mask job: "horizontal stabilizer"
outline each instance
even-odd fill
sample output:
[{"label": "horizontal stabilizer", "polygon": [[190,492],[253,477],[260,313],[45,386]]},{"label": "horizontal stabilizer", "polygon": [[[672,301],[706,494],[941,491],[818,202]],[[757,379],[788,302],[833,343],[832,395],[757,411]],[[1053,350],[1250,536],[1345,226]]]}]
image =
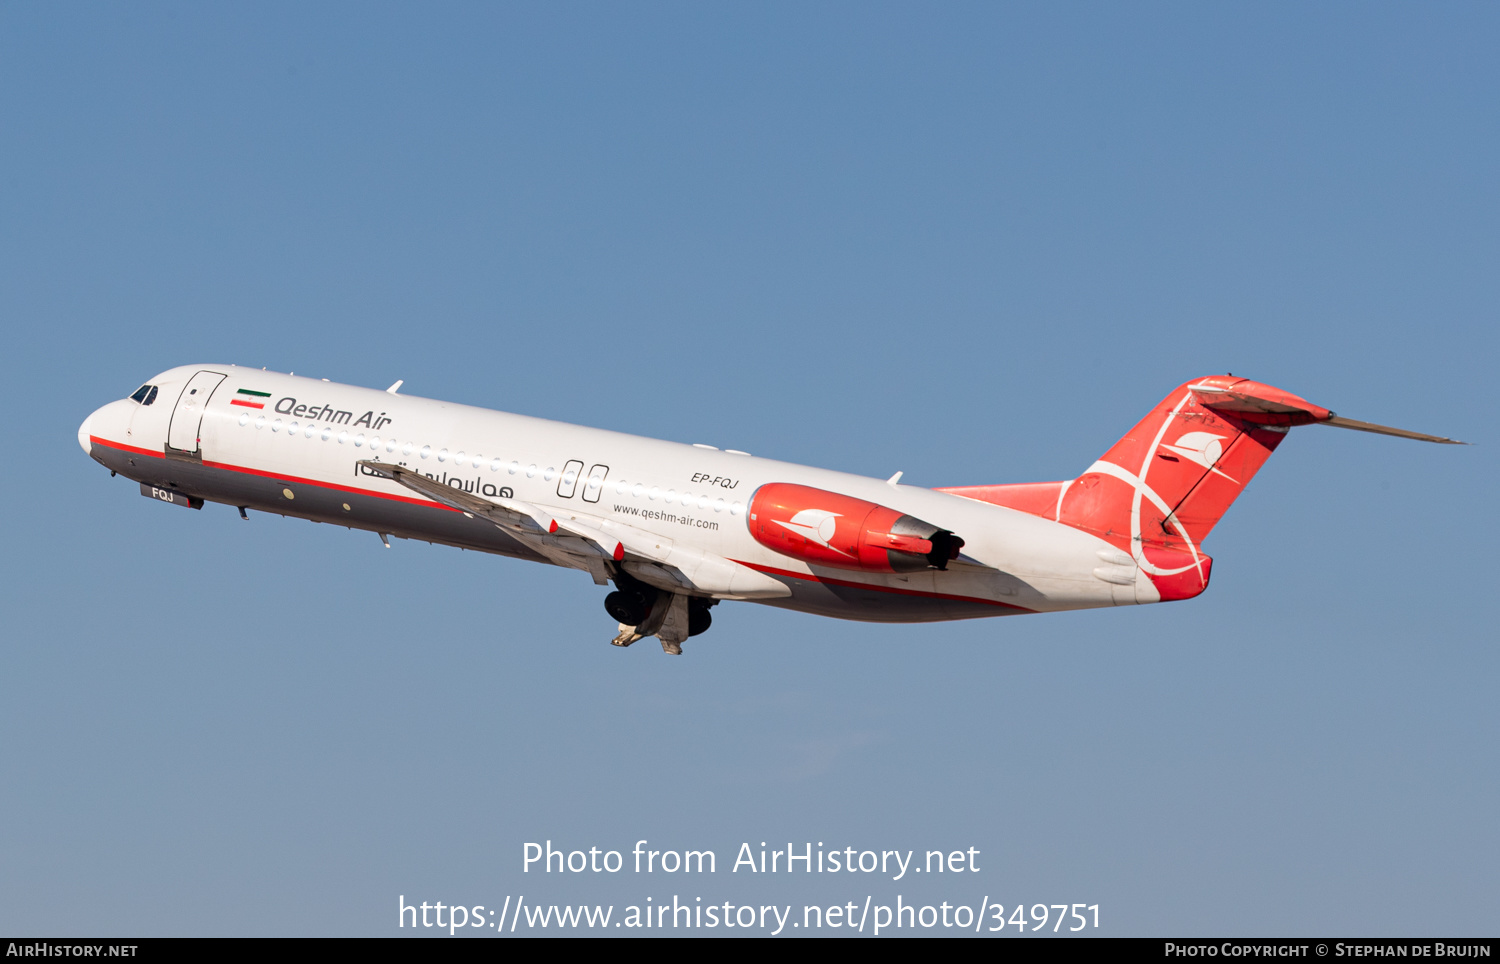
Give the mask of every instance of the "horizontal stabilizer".
[{"label": "horizontal stabilizer", "polygon": [[1329,418],[1319,423],[1329,426],[1443,444],[1471,444],[1459,440],[1427,434],[1330,415]]},{"label": "horizontal stabilizer", "polygon": [[1334,413],[1329,410],[1313,404],[1287,391],[1245,379],[1235,379],[1231,376],[1206,378],[1187,386],[1198,398],[1203,405],[1216,410],[1234,412],[1253,421],[1272,424],[1305,424],[1326,419]]},{"label": "horizontal stabilizer", "polygon": [[1442,444],[1468,444],[1453,439],[1339,417],[1333,411],[1311,403],[1287,391],[1252,381],[1225,376],[1206,378],[1188,386],[1203,405],[1215,411],[1231,413],[1248,422],[1269,425],[1293,426],[1308,424],[1319,424]]}]

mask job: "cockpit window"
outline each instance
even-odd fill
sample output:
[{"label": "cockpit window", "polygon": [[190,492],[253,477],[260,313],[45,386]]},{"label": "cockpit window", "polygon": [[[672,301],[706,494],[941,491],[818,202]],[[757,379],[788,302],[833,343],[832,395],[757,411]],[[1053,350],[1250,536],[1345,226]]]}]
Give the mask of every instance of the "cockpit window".
[{"label": "cockpit window", "polygon": [[148,384],[143,385],[130,396],[131,399],[143,405],[149,406],[155,401],[158,391],[157,386]]}]

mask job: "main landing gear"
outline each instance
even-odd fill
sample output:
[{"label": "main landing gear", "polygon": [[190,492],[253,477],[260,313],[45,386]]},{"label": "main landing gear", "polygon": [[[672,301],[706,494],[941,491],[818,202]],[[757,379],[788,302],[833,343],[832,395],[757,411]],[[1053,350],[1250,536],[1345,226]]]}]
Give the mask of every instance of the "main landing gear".
[{"label": "main landing gear", "polygon": [[680,655],[682,641],[707,631],[712,621],[710,609],[718,600],[667,592],[646,584],[623,572],[617,572],[613,579],[618,589],[605,598],[605,609],[619,624],[619,633],[612,641],[613,645],[625,647],[647,636],[657,635],[666,654]]}]

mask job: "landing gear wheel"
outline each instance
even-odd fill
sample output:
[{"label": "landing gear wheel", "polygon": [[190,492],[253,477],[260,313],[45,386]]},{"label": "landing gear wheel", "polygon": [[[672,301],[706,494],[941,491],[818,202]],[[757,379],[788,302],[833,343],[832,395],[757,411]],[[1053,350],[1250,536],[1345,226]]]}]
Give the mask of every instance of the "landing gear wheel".
[{"label": "landing gear wheel", "polygon": [[649,616],[651,607],[644,594],[633,591],[614,591],[607,595],[604,601],[605,608],[611,617],[621,624],[631,626],[639,625]]},{"label": "landing gear wheel", "polygon": [[712,618],[707,606],[699,604],[690,604],[688,615],[688,637],[699,635],[708,630],[712,622]]}]

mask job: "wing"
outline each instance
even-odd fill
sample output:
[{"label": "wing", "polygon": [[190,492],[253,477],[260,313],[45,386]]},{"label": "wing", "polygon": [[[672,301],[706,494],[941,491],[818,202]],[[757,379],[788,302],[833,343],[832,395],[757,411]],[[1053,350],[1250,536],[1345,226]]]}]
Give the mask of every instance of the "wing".
[{"label": "wing", "polygon": [[407,467],[365,459],[358,464],[439,503],[488,521],[556,565],[588,570],[599,584],[605,584],[617,565],[651,585],[670,592],[692,592],[728,599],[777,598],[791,595],[790,589],[779,581],[733,561],[632,526],[572,510],[545,508],[517,499],[487,498],[450,487]]},{"label": "wing", "polygon": [[607,583],[608,571],[603,560],[611,555],[600,546],[565,532],[559,537],[560,524],[550,514],[531,504],[512,499],[491,500],[446,485],[409,468],[373,460],[361,460],[359,464],[374,473],[415,491],[438,503],[457,509],[470,516],[486,519],[539,555],[560,566],[588,571],[600,585]]}]

